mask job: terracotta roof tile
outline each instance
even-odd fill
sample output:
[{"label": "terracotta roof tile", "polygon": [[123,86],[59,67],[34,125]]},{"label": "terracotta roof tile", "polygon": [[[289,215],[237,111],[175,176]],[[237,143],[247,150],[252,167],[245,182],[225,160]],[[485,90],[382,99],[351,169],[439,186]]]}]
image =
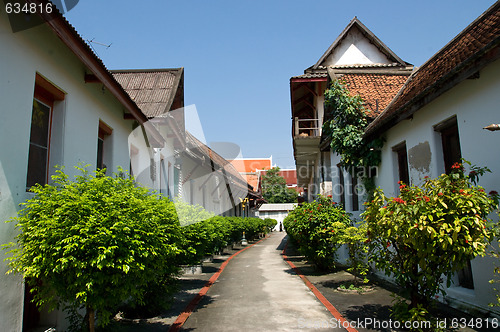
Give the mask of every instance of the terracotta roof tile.
[{"label": "terracotta roof tile", "polygon": [[373,119],[381,113],[387,106],[404,84],[408,78],[408,75],[396,75],[374,74],[361,74],[354,73],[342,75],[339,80],[345,82],[346,86],[351,93],[351,95],[359,95],[364,101],[368,116]]},{"label": "terracotta roof tile", "polygon": [[[412,105],[417,105],[415,109],[410,110],[408,115],[440,95],[436,91],[442,93],[468,77],[462,74],[481,69],[489,61],[495,60],[495,55],[487,54],[491,50],[500,46],[500,2],[496,2],[493,6],[471,24],[417,70],[409,79],[398,95],[377,119],[367,127],[366,134],[372,134],[383,126],[386,127],[397,123],[399,115],[409,110]],[[486,54],[486,59],[483,63],[477,60]],[[433,92],[432,98],[427,97]]]}]

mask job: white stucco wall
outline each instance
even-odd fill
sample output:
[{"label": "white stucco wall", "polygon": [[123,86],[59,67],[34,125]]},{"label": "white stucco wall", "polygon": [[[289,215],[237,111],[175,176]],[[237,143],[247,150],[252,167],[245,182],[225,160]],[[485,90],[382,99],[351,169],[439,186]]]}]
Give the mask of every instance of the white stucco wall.
[{"label": "white stucco wall", "polygon": [[[4,221],[15,216],[19,206],[30,194],[25,191],[33,98],[36,72],[42,75],[67,94],[64,101],[55,103],[51,148],[51,166],[58,164],[66,165],[67,174],[75,174],[74,166],[81,162],[92,164],[90,169],[95,169],[97,150],[98,127],[100,119],[112,128],[113,132],[107,143],[109,154],[105,157],[109,175],[120,165],[125,169],[129,168],[128,144],[127,137],[132,128],[132,120],[123,120],[123,108],[109,92],[102,89],[102,85],[96,83],[84,84],[85,67],[45,25],[12,34],[5,12],[0,15],[0,80],[0,91],[2,102],[0,128],[0,140],[2,144],[0,151],[0,243],[6,243],[14,240],[15,232],[13,223],[6,224]],[[21,331],[23,310],[23,285],[19,276],[5,275],[7,268],[4,260],[0,260],[0,331]],[[63,326],[61,315],[53,314],[42,318],[50,325],[55,325],[59,320],[59,327]]]},{"label": "white stucco wall", "polygon": [[335,65],[369,64],[377,63],[384,64],[388,64],[392,62],[376,47],[369,40],[365,38],[357,28],[353,28],[329,56],[325,60],[322,65],[326,66]]},{"label": "white stucco wall", "polygon": [[[491,132],[481,129],[487,125],[500,122],[498,107],[500,103],[500,61],[496,61],[480,72],[480,78],[467,80],[461,83],[415,113],[412,120],[405,120],[389,130],[386,134],[386,141],[382,153],[382,159],[376,184],[381,187],[386,195],[391,196],[398,195],[398,173],[396,157],[391,148],[405,140],[407,148],[411,183],[418,185],[422,183],[424,176],[437,177],[444,172],[443,154],[440,134],[434,131],[434,126],[451,117],[456,116],[458,125],[462,157],[474,164],[480,166],[487,166],[493,172],[485,174],[480,180],[479,185],[483,186],[487,192],[493,190],[500,191],[500,155],[498,151],[500,144],[500,132]],[[493,310],[488,307],[488,303],[495,302],[495,292],[492,285],[487,282],[493,278],[494,259],[487,258],[476,258],[472,262],[474,285],[474,291],[454,286],[448,292],[450,297],[457,303],[464,302],[470,307],[476,307],[486,310]],[[420,152],[420,158],[416,168],[410,155]],[[426,158],[422,158],[422,151],[430,151]]]}]

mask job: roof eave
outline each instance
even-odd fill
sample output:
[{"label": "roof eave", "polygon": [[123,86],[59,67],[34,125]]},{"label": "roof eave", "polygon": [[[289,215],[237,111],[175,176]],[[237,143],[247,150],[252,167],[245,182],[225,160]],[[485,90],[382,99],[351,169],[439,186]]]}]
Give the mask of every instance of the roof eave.
[{"label": "roof eave", "polygon": [[[403,86],[398,94],[381,114],[366,128],[364,136],[367,138],[371,138],[381,134],[405,119],[409,118],[417,111],[437,98],[444,93],[463,81],[467,79],[492,62],[500,59],[500,36],[488,45],[434,82],[433,84],[427,87],[420,93],[407,102],[390,116],[386,118],[382,117],[401,94],[405,86]],[[407,83],[412,79],[410,78]]]}]

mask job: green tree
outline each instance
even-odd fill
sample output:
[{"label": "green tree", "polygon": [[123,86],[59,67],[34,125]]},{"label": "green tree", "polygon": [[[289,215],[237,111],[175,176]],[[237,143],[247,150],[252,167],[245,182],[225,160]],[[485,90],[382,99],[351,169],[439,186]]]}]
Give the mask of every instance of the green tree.
[{"label": "green tree", "polygon": [[36,196],[24,203],[24,208],[14,220],[20,232],[15,243],[10,244],[10,271],[21,274],[33,291],[37,305],[46,305],[51,309],[65,305],[74,311],[83,307],[87,310],[84,322],[89,331],[94,331],[96,311],[99,317],[98,324],[106,326],[114,309],[126,300],[142,303],[151,287],[164,291],[168,289],[173,277],[178,271],[176,259],[179,251],[176,244],[180,238],[180,230],[173,203],[167,199],[149,192],[146,188],[138,187],[132,179],[117,174],[113,177],[105,176],[104,169],[91,174],[85,168],[78,168],[83,173],[72,182],[62,170],[58,170],[51,184],[34,186],[31,190]]},{"label": "green tree", "polygon": [[[377,190],[363,215],[368,225],[367,233],[372,251],[372,257],[377,267],[390,276],[394,277],[411,301],[410,306],[402,309],[400,313],[409,314],[406,319],[416,319],[416,313],[428,308],[434,297],[439,292],[446,294],[442,286],[443,276],[447,279],[447,287],[451,285],[453,274],[464,266],[467,261],[485,253],[485,249],[491,240],[491,232],[487,227],[487,216],[495,207],[495,201],[486,194],[482,188],[473,184],[470,177],[465,176],[462,165],[456,163],[451,174],[444,174],[435,179],[427,179],[422,187],[410,186],[401,183],[399,197],[387,198],[381,190]],[[395,317],[401,319],[406,317]]]},{"label": "green tree", "polygon": [[297,192],[293,189],[287,187],[286,181],[283,177],[279,175],[280,167],[273,167],[265,172],[262,179],[262,189],[263,197],[267,202],[272,203],[293,203],[297,202]]}]

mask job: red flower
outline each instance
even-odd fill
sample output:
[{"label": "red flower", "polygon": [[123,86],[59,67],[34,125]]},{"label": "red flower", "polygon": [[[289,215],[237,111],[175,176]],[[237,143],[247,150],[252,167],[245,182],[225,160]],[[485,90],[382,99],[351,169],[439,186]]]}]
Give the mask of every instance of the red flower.
[{"label": "red flower", "polygon": [[480,192],[484,192],[484,190],[485,189],[482,188],[478,189]]},{"label": "red flower", "polygon": [[424,176],[424,179],[428,179],[430,177],[428,176]]},{"label": "red flower", "polygon": [[464,190],[462,189],[460,189],[459,192],[460,194],[464,194]]},{"label": "red flower", "polygon": [[461,169],[462,167],[462,166],[459,162],[455,162],[457,163],[453,164],[451,168],[454,169]]},{"label": "red flower", "polygon": [[425,201],[428,202],[430,201],[430,198],[426,196],[424,196]]},{"label": "red flower", "polygon": [[386,247],[387,249],[390,245],[391,247],[391,243],[389,242],[387,242]]},{"label": "red flower", "polygon": [[498,192],[494,190],[492,191],[491,192],[490,190],[489,195],[495,196],[498,195]]},{"label": "red flower", "polygon": [[438,196],[443,196],[444,194],[440,192],[439,194],[438,192]]},{"label": "red flower", "polygon": [[328,198],[332,198],[332,195],[327,195]]},{"label": "red flower", "polygon": [[337,204],[337,203],[333,201],[332,204],[333,205]]},{"label": "red flower", "polygon": [[406,203],[404,200],[398,197],[394,198],[393,197],[393,201],[397,203],[404,204]]},{"label": "red flower", "polygon": [[469,243],[467,239],[466,238],[465,243],[469,244],[467,243]]}]

